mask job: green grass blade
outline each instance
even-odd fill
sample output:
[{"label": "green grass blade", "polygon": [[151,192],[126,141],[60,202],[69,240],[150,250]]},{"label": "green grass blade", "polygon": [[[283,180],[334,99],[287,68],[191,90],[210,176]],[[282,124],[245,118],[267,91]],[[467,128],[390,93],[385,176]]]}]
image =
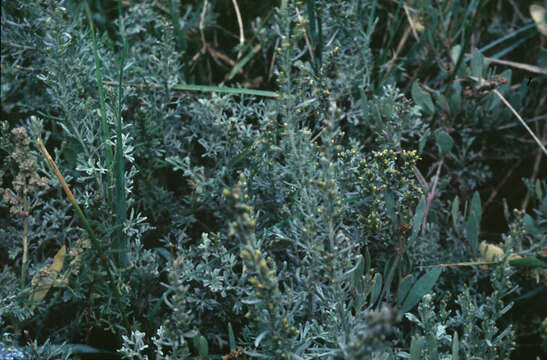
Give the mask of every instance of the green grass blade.
[{"label": "green grass blade", "polygon": [[[455,65],[453,69],[448,78],[447,84],[452,84],[456,76],[465,57],[464,55],[465,51],[468,47],[471,39],[472,34],[474,33],[477,22],[481,9],[489,1],[484,1],[480,6],[478,2],[472,2],[468,8],[468,10],[475,8],[475,13],[472,18],[470,22],[465,21],[466,24],[464,25],[466,30],[462,36],[463,36],[464,43],[462,47],[462,50],[459,55]],[[468,11],[466,16],[470,16],[471,12]],[[468,24],[469,28],[467,29]]]},{"label": "green grass blade", "polygon": [[323,40],[322,42],[321,15],[316,10],[315,1],[311,0],[308,0],[307,4],[307,8],[309,20],[310,28],[309,26],[310,31],[312,47],[312,51],[315,57],[316,61],[315,66],[317,72],[321,65],[322,46]]},{"label": "green grass blade", "polygon": [[519,40],[510,46],[500,51],[492,56],[492,58],[497,59],[503,58],[505,55],[512,51],[526,41],[531,38],[535,36],[535,34],[531,34],[526,37]]},{"label": "green grass blade", "polygon": [[520,28],[490,43],[479,49],[480,52],[483,53],[493,47],[519,34],[520,33],[528,30],[535,27],[535,23],[531,23]]},{"label": "green grass blade", "polygon": [[[402,6],[403,2],[404,1],[400,0],[397,9],[395,13],[397,17],[394,24],[391,28],[390,33],[390,37],[386,45],[382,47],[379,64],[385,64],[387,58],[387,54],[396,35],[403,21],[404,13]],[[386,72],[382,70],[378,77],[379,80],[377,88],[381,86],[383,75]]]},{"label": "green grass blade", "polygon": [[373,0],[370,10],[367,26],[366,34],[367,42],[364,46],[368,46],[370,41],[370,38],[374,29],[376,20],[375,17],[375,12],[377,5],[377,0]]},{"label": "green grass blade", "polygon": [[188,67],[187,44],[184,34],[183,30],[181,29],[180,24],[178,19],[179,17],[177,9],[174,0],[169,1],[170,9],[170,13],[176,36],[177,44],[177,50],[182,52],[183,69],[184,77],[185,81],[189,81],[189,71]]},{"label": "green grass blade", "polygon": [[173,90],[188,91],[211,92],[216,92],[232,94],[241,95],[250,95],[262,97],[270,97],[275,98],[279,97],[278,93],[270,91],[240,88],[220,87],[216,86],[194,85],[177,84],[172,87]]},{"label": "green grass blade", "polygon": [[109,285],[112,291],[115,296],[117,305],[123,320],[126,330],[130,332],[130,327],[128,319],[121,301],[121,294],[114,280],[114,275],[108,261],[102,244],[98,239],[83,211],[77,201],[53,159],[51,157],[40,138],[36,139],[40,149],[57,178],[69,200],[77,213],[82,223],[90,238],[93,247],[96,251],[109,278]]},{"label": "green grass blade", "polygon": [[[106,119],[106,115],[104,97],[103,84],[102,77],[102,73],[100,69],[100,61],[98,56],[96,36],[90,10],[86,0],[84,2],[85,9],[88,17],[90,29],[92,34],[94,58],[95,62],[97,83],[100,107],[100,114],[102,122],[103,135],[103,139],[105,150],[106,168],[109,168],[112,163],[112,150],[108,142],[110,138],[110,133],[108,125]],[[108,199],[108,193],[107,196]]]},{"label": "green grass blade", "polygon": [[253,48],[249,53],[242,58],[232,69],[230,73],[227,75],[227,79],[225,80],[231,80],[240,70],[242,68],[251,60],[254,55],[258,52],[259,48]]},{"label": "green grass blade", "polygon": [[[272,8],[265,17],[260,24],[253,35],[241,50],[242,55],[247,52],[262,29],[267,23],[270,17],[272,16],[274,9]],[[232,70],[226,77],[227,81],[231,80],[239,71],[252,57],[258,51],[253,50],[237,63]]]},{"label": "green grass blade", "polygon": [[124,160],[123,151],[122,128],[122,120],[123,80],[125,61],[127,50],[125,31],[122,13],[121,2],[118,2],[118,6],[120,23],[120,34],[123,42],[121,54],[118,93],[118,105],[116,113],[116,152],[114,168],[115,182],[115,207],[116,215],[115,224],[118,225],[115,231],[115,244],[114,248],[121,251],[118,255],[118,265],[124,268],[128,266],[127,254],[128,246],[128,242],[123,230],[123,225],[127,216],[127,208],[125,190]]}]

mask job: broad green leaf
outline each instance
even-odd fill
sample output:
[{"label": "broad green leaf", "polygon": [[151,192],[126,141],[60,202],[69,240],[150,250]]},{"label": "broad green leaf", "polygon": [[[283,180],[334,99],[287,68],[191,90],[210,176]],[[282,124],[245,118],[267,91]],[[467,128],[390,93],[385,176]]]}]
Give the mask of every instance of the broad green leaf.
[{"label": "broad green leaf", "polygon": [[377,273],[374,278],[373,281],[374,281],[372,293],[371,294],[370,305],[373,305],[377,301],[381,291],[382,287],[382,275],[379,273]]},{"label": "broad green leaf", "polygon": [[368,274],[371,268],[371,258],[370,253],[368,249],[368,247],[366,247],[365,250],[365,273],[367,273]]},{"label": "broad green leaf", "polygon": [[523,219],[524,225],[525,230],[528,232],[532,235],[538,235],[546,233],[542,229],[537,226],[535,220],[530,216],[531,215],[525,214]]},{"label": "broad green leaf", "polygon": [[418,205],[417,206],[415,214],[413,219],[412,226],[412,232],[410,237],[408,241],[408,249],[412,246],[416,239],[419,231],[421,227],[425,212],[425,198],[426,197],[422,196]]},{"label": "broad green leaf", "polygon": [[481,218],[482,208],[479,194],[476,190],[471,201],[470,212],[466,224],[466,236],[469,243],[471,247],[473,256],[475,256],[478,249],[478,239],[479,235]]},{"label": "broad green leaf", "polygon": [[453,224],[454,228],[457,228],[457,224],[459,208],[459,198],[460,197],[456,196],[452,203],[452,207],[451,212]]},{"label": "broad green leaf", "polygon": [[412,284],[414,281],[414,277],[411,273],[402,279],[399,285],[399,287],[397,291],[397,306],[400,307],[407,296]]},{"label": "broad green leaf", "polygon": [[453,63],[455,65],[457,62],[462,50],[462,46],[458,44],[459,45],[456,45],[452,48],[450,56]]},{"label": "broad green leaf", "polygon": [[453,336],[452,343],[452,360],[459,360],[459,343],[458,332],[455,332]]},{"label": "broad green leaf", "polygon": [[199,339],[199,346],[198,350],[201,359],[206,359],[208,356],[208,343],[205,337],[204,336],[200,336]]},{"label": "broad green leaf", "polygon": [[422,153],[428,138],[431,133],[430,129],[427,129],[420,137],[419,143],[419,147],[418,151],[421,156]]},{"label": "broad green leaf", "polygon": [[235,338],[231,323],[229,321],[228,326],[229,344],[231,352],[232,351],[236,349],[236,347]]},{"label": "broad green leaf", "polygon": [[478,215],[474,212],[471,212],[466,223],[465,231],[467,239],[470,245],[473,257],[475,256],[478,248],[478,240],[480,227]]},{"label": "broad green leaf", "polygon": [[361,278],[364,274],[365,267],[365,263],[364,256],[360,255],[358,260],[357,267],[353,273],[352,279],[353,281],[353,287],[357,287],[360,282]]},{"label": "broad green leaf", "polygon": [[436,91],[433,92],[434,97],[436,101],[436,102],[444,112],[448,114],[450,113],[450,109],[449,104],[446,98],[443,94],[436,90]]},{"label": "broad green leaf", "polygon": [[479,217],[479,223],[482,215],[482,209],[480,196],[478,192],[476,191],[475,191],[472,198],[471,205],[471,211],[476,213]]},{"label": "broad green leaf", "polygon": [[413,84],[411,90],[411,94],[413,99],[416,104],[422,107],[422,108],[427,114],[432,115],[435,113],[435,107],[432,100],[430,95],[424,90],[420,87],[417,79]]},{"label": "broad green leaf", "polygon": [[422,360],[422,351],[425,341],[425,339],[421,336],[413,336],[411,341],[410,350],[411,360]]},{"label": "broad green leaf", "polygon": [[199,339],[201,335],[202,334],[198,333],[192,338],[192,342],[193,346],[197,349],[199,349]]},{"label": "broad green leaf", "polygon": [[547,262],[546,262],[534,257],[525,257],[527,258],[522,258],[509,260],[509,264],[512,266],[519,268],[528,269],[533,269],[540,268],[547,269]]},{"label": "broad green leaf", "polygon": [[449,154],[452,149],[454,142],[451,136],[442,129],[437,129],[435,132],[435,137],[440,157],[444,157],[448,154]]},{"label": "broad green leaf", "polygon": [[460,112],[461,107],[462,95],[461,97],[462,88],[460,83],[458,82],[454,82],[452,86],[452,90],[450,100],[451,111],[454,115]]},{"label": "broad green leaf", "polygon": [[421,300],[423,296],[430,292],[437,281],[443,269],[439,267],[438,268],[434,268],[425,273],[422,277],[420,277],[412,287],[408,295],[400,309],[400,312],[404,314],[409,311]]},{"label": "broad green leaf", "polygon": [[480,51],[476,50],[475,51],[472,56],[471,61],[471,75],[475,77],[482,78],[486,67],[484,62],[484,58],[480,52]]},{"label": "broad green leaf", "polygon": [[393,254],[390,259],[386,263],[384,269],[384,276],[383,278],[384,282],[382,294],[380,296],[382,299],[386,293],[388,298],[391,290],[391,284],[395,275],[395,273],[399,265],[400,257],[399,255]]}]

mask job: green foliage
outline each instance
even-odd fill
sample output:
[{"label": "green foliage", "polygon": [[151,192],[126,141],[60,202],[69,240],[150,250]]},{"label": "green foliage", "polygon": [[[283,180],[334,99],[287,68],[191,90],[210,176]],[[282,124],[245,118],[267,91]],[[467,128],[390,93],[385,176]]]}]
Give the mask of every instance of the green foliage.
[{"label": "green foliage", "polygon": [[[26,353],[53,359],[117,356],[126,359],[315,359],[469,359],[509,358],[524,333],[545,341],[545,322],[539,310],[545,290],[547,187],[534,171],[517,185],[527,197],[520,205],[509,195],[510,206],[523,208],[506,214],[507,231],[493,228],[491,208],[505,195],[499,178],[519,158],[529,165],[536,146],[493,90],[505,97],[541,134],[538,89],[546,79],[525,77],[518,71],[498,69],[483,55],[503,42],[512,17],[507,4],[488,21],[492,4],[476,1],[433,2],[321,1],[240,2],[243,36],[231,36],[240,26],[223,2],[195,1],[91,2],[42,0],[31,2],[2,1],[2,100],[0,191],[0,325],[3,343],[22,345]],[[482,239],[500,243],[501,257],[484,266],[479,248]],[[39,304],[32,301],[33,286],[41,276],[51,276],[51,288]],[[64,244],[68,251],[58,275],[47,274],[52,258]],[[501,57],[533,35],[531,27],[514,34],[523,36],[490,56]],[[529,308],[524,320],[514,308]],[[52,160],[37,146],[41,138]],[[470,47],[483,47],[468,57]]]}]

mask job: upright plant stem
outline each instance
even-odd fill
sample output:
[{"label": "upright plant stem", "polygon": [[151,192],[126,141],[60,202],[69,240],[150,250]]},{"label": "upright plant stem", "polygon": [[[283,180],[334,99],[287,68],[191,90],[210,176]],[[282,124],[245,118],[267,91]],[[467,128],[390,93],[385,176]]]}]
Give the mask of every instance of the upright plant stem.
[{"label": "upright plant stem", "polygon": [[[96,37],[93,23],[90,10],[86,0],[84,2],[85,9],[88,17],[90,28],[92,34],[94,58],[95,62],[97,83],[99,100],[100,106],[100,112],[102,123],[103,137],[103,141],[105,149],[105,158],[106,168],[110,168],[112,161],[112,150],[109,144],[110,138],[110,133],[106,118],[106,114],[102,78],[102,73],[100,69],[100,63],[98,55]],[[108,189],[105,194],[104,193],[105,197],[108,201],[111,198]]]},{"label": "upright plant stem", "polygon": [[[24,220],[23,221],[23,255],[21,269],[21,286],[23,287],[25,283],[25,278],[27,265],[28,251],[28,243],[29,223],[28,216],[25,216]],[[28,201],[25,197],[25,208],[27,208]]]},{"label": "upright plant stem", "polygon": [[118,259],[118,264],[123,268],[128,266],[127,254],[128,250],[128,245],[127,238],[123,230],[123,225],[126,219],[126,213],[127,209],[125,189],[124,161],[123,152],[122,124],[123,77],[127,47],[125,35],[125,31],[122,13],[121,2],[118,2],[118,6],[120,23],[120,33],[123,40],[122,52],[120,62],[120,68],[118,92],[118,105],[116,115],[116,154],[114,167],[115,183],[116,229],[116,244],[115,248],[119,250]]},{"label": "upright plant stem", "polygon": [[69,200],[76,211],[91,240],[93,246],[100,258],[104,268],[105,269],[109,279],[109,285],[115,297],[117,305],[125,325],[127,332],[130,333],[130,325],[128,319],[121,302],[121,295],[117,287],[112,270],[109,264],[105,253],[101,244],[98,240],[90,224],[61,173],[54,161],[51,157],[40,138],[38,138],[37,142],[41,151],[61,184],[62,187]]}]

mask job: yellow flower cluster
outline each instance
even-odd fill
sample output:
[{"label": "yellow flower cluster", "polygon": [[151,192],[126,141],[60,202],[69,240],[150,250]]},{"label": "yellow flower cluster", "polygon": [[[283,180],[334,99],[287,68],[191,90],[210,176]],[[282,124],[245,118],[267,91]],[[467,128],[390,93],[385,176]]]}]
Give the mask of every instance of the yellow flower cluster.
[{"label": "yellow flower cluster", "polygon": [[398,152],[392,149],[385,149],[373,153],[372,158],[368,161],[363,159],[359,162],[357,171],[359,172],[355,185],[360,186],[361,193],[365,196],[373,196],[374,200],[371,208],[365,209],[366,215],[361,216],[360,220],[364,231],[375,233],[382,230],[384,226],[388,226],[390,222],[384,215],[380,209],[385,208],[385,199],[382,194],[391,189],[399,189],[398,198],[395,199],[396,205],[396,211],[402,216],[401,221],[408,221],[404,218],[407,208],[413,206],[417,202],[422,191],[417,185],[412,168],[420,158],[415,150],[408,151],[402,150]]}]

